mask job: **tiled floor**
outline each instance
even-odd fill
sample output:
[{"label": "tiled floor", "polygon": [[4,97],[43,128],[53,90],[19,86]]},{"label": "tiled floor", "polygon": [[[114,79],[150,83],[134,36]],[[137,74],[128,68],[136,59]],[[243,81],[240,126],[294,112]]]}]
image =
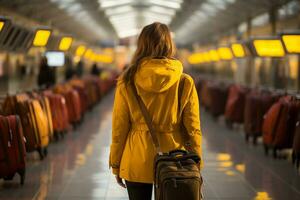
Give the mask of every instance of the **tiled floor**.
[{"label": "tiled floor", "polygon": [[[108,167],[108,161],[111,125],[111,111],[113,99],[113,95],[111,92],[102,102],[99,106],[85,116],[84,123],[74,132],[70,133],[61,141],[50,146],[48,158],[42,162],[38,160],[36,155],[29,155],[28,160],[27,177],[25,185],[21,187],[18,182],[18,176],[12,182],[0,182],[0,200],[5,199],[9,200],[18,199],[34,199],[38,200],[45,199],[57,200],[102,199],[128,199],[125,190],[120,188],[115,182],[113,177],[110,173]],[[300,177],[289,161],[281,160],[275,160],[264,156],[261,146],[246,145],[243,139],[242,131],[236,130],[232,131],[226,129],[224,124],[221,120],[217,122],[212,119],[208,113],[202,113],[202,126],[204,138],[203,144],[205,165],[203,172],[205,182],[204,187],[204,191],[205,199],[248,200],[267,200],[271,199],[282,200],[293,200],[300,199]]]}]

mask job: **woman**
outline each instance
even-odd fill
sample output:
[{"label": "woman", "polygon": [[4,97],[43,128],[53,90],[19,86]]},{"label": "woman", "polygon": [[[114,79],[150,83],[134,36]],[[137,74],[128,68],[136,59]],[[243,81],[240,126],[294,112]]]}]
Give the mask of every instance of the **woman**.
[{"label": "woman", "polygon": [[[175,149],[185,149],[185,142],[182,134],[179,130],[179,124],[182,121],[188,133],[191,145],[188,150],[196,152],[201,158],[201,137],[199,107],[197,94],[193,80],[190,76],[182,73],[183,69],[182,64],[177,60],[173,58],[175,52],[175,48],[168,26],[157,22],[144,27],[138,39],[137,49],[132,60],[131,66],[126,70],[119,80],[116,89],[113,113],[112,144],[110,150],[110,165],[119,185],[127,188],[130,200],[151,200],[153,177],[153,164],[156,151],[144,119],[131,89],[131,84],[135,84],[138,92],[152,117],[154,126],[163,152],[168,152]],[[177,117],[178,101],[178,88],[181,77],[185,80],[181,101],[181,117]],[[122,181],[125,180],[126,184]]]}]

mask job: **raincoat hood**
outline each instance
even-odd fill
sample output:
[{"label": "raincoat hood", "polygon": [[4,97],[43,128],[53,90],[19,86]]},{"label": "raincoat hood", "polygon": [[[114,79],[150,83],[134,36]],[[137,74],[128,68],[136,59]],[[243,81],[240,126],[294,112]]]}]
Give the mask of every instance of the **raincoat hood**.
[{"label": "raincoat hood", "polygon": [[158,93],[163,92],[167,90],[177,82],[180,78],[183,71],[183,67],[180,61],[173,59],[164,58],[162,59],[155,59],[147,58],[142,61],[142,62],[140,67],[135,76],[135,82],[138,87],[148,92],[154,92]]}]

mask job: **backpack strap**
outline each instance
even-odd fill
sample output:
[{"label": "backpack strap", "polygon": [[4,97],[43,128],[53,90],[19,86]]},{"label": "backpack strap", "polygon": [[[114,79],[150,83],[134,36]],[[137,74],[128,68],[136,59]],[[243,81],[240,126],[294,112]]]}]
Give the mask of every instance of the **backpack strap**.
[{"label": "backpack strap", "polygon": [[[131,87],[134,95],[137,101],[143,116],[147,125],[153,142],[155,147],[158,154],[161,155],[163,154],[160,146],[159,141],[155,132],[154,126],[153,126],[151,117],[148,111],[146,106],[143,101],[141,97],[138,95],[136,87],[134,83],[135,82],[132,82]],[[179,115],[180,111],[181,98],[184,86],[184,80],[183,76],[181,76],[179,85],[178,90],[178,113]]]}]

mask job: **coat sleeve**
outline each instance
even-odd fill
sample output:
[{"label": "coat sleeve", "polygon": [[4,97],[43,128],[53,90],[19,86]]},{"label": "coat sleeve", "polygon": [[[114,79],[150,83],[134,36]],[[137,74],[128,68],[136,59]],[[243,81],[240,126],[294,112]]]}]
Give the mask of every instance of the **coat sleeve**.
[{"label": "coat sleeve", "polygon": [[116,89],[114,103],[112,121],[112,142],[110,148],[110,155],[109,164],[112,169],[113,174],[118,175],[119,173],[119,169],[122,156],[126,141],[128,133],[130,129],[130,118],[129,109],[127,101],[125,97],[125,87],[121,87],[121,83],[120,85],[119,83]]},{"label": "coat sleeve", "polygon": [[200,121],[199,102],[197,92],[192,78],[190,78],[188,82],[189,86],[185,87],[186,88],[190,88],[188,92],[187,90],[188,95],[187,98],[187,102],[183,110],[183,122],[188,134],[188,144],[189,144],[187,148],[191,151],[196,152],[201,159],[201,161],[200,166],[203,167],[202,151],[202,134],[200,126]]}]

